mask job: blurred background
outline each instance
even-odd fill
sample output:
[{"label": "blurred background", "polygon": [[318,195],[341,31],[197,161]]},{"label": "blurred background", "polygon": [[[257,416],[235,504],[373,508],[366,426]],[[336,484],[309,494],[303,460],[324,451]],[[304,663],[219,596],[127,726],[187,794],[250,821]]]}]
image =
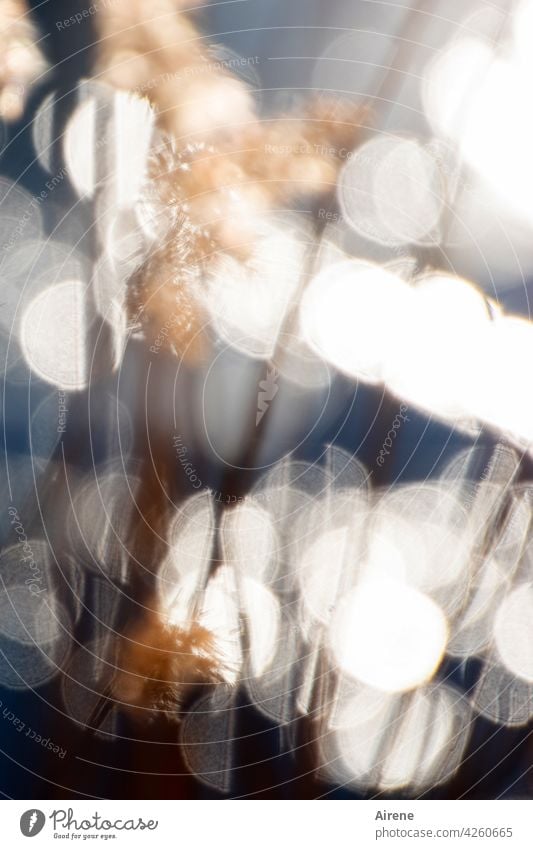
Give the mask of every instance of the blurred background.
[{"label": "blurred background", "polygon": [[[533,3],[492,2],[379,3],[378,0],[234,0],[193,7],[122,1],[30,3],[14,54],[0,68],[0,352],[4,376],[2,386],[0,721],[1,793],[7,798],[524,798],[531,795],[531,716],[533,715],[529,454],[532,437],[529,304],[533,268],[533,122],[531,118]],[[219,650],[227,669],[201,690],[177,684],[179,723],[143,684],[169,649],[149,623],[164,610],[181,627],[194,610],[210,630],[231,633]],[[389,644],[379,647],[378,616],[365,624],[365,597],[357,594],[362,549],[392,570],[394,544],[415,573],[402,602],[421,628],[396,658]],[[187,214],[202,216],[193,202],[232,180],[213,166],[193,195],[184,198],[171,182],[188,173],[200,151],[247,167],[259,186],[282,184],[267,202],[225,194],[206,250],[217,257],[199,287],[195,253],[208,228],[204,222],[188,233]],[[259,162],[305,152],[305,177],[260,171]],[[419,658],[413,681],[393,683],[405,656],[417,657],[416,640],[436,640],[433,656]],[[128,89],[151,100],[156,117],[141,114],[111,92]],[[312,98],[336,128],[317,131],[303,105]],[[199,50],[214,77],[205,79],[188,63],[184,44]],[[0,2],[0,39],[10,40],[12,3]],[[327,189],[291,191],[326,160],[315,181]],[[167,28],[166,15],[185,16],[191,29]],[[216,89],[218,73],[238,79],[241,87]],[[138,164],[155,146],[158,173]],[[274,127],[264,143],[248,127]],[[387,593],[379,598],[379,616],[393,604]],[[175,138],[167,164],[164,136]],[[347,660],[344,640],[360,652]],[[198,356],[194,340],[209,336]],[[414,725],[425,730],[413,746]]]}]

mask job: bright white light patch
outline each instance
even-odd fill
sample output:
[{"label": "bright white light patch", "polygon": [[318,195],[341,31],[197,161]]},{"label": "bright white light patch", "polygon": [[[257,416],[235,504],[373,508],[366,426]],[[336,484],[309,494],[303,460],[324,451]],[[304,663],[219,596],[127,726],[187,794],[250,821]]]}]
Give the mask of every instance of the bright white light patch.
[{"label": "bright white light patch", "polygon": [[529,0],[524,0],[517,9],[513,17],[513,30],[515,51],[515,55],[518,61],[523,65],[524,69],[530,72],[533,58],[531,49],[531,45],[533,36],[533,3]]},{"label": "bright white light patch", "polygon": [[240,573],[261,580],[270,580],[275,569],[278,542],[274,525],[268,511],[249,500],[228,513],[224,518],[222,526],[222,542],[225,562],[232,564]]},{"label": "bright white light patch", "polygon": [[330,632],[331,647],[336,660],[343,671],[365,684],[387,692],[399,692],[411,689],[430,679],[439,663],[445,650],[448,634],[447,624],[441,609],[428,597],[407,585],[391,581],[367,581],[358,586],[344,599],[335,613]]},{"label": "bright white light patch", "polygon": [[471,721],[470,707],[456,690],[441,684],[436,687],[421,688],[403,697],[382,694],[381,701],[373,691],[361,689],[345,702],[340,719],[333,733],[320,740],[324,769],[336,783],[348,783],[362,789],[374,788],[387,792],[404,788],[411,795],[448,780],[458,767],[468,738]]},{"label": "bright white light patch", "polygon": [[478,172],[509,210],[523,217],[530,223],[533,219],[533,183],[530,166],[530,153],[533,142],[533,118],[530,110],[523,106],[530,101],[530,77],[518,63],[497,58],[485,43],[474,39],[464,39],[447,49],[430,68],[425,95],[425,104],[429,119],[439,130],[456,141],[463,159]]},{"label": "bright white light patch", "polygon": [[85,307],[85,285],[78,281],[66,281],[48,288],[34,298],[24,312],[21,323],[20,342],[25,359],[32,370],[44,380],[60,388],[76,390],[86,388],[88,367],[86,346],[87,338],[87,329]]},{"label": "bright white light patch", "polygon": [[137,200],[145,180],[148,153],[152,137],[155,115],[148,100],[126,92],[118,91],[114,94],[113,103],[114,107],[112,124],[114,145],[113,179],[116,201],[119,209],[130,208]]},{"label": "bright white light patch", "polygon": [[95,154],[97,105],[95,98],[89,98],[77,108],[67,124],[64,137],[64,154],[69,177],[80,197],[92,197],[96,184],[96,165]]},{"label": "bright white light patch", "polygon": [[425,483],[394,488],[383,496],[374,512],[374,522],[367,567],[372,569],[371,576],[399,578],[426,595],[437,594],[441,605],[451,605],[452,611],[462,594],[469,575],[468,569],[473,542],[467,523],[467,515],[454,495],[441,486]]},{"label": "bright white light patch", "polygon": [[347,566],[346,559],[348,528],[343,526],[322,534],[306,551],[300,564],[299,576],[303,601],[314,619],[326,624],[329,619],[339,592],[339,587],[343,571]]},{"label": "bright white light patch", "polygon": [[385,367],[385,381],[398,396],[447,419],[463,416],[467,418],[476,416],[471,404],[476,388],[485,372],[484,358],[486,353],[489,315],[484,297],[474,286],[464,280],[444,274],[432,274],[421,280],[413,290],[412,306],[407,324],[403,326],[402,342],[387,361]]},{"label": "bright white light patch", "polygon": [[470,100],[484,77],[494,57],[493,52],[486,42],[472,38],[465,38],[453,44],[440,54],[429,68],[423,92],[424,103],[428,117],[432,124],[447,135],[453,136],[460,133],[467,115]]},{"label": "bright white light patch", "polygon": [[381,379],[384,363],[395,349],[398,336],[405,324],[412,295],[411,289],[402,280],[384,269],[366,262],[354,260],[336,264],[319,273],[311,282],[303,296],[300,308],[300,319],[302,330],[307,342],[325,358],[340,370],[353,376],[376,382]]},{"label": "bright white light patch", "polygon": [[[259,582],[251,578],[243,578],[237,586],[235,571],[230,566],[223,566],[209,579],[197,613],[199,623],[212,633],[217,653],[226,683],[236,683],[243,659],[240,611],[244,613],[248,628],[250,673],[257,677],[264,673],[274,657],[280,626],[280,606],[274,594]],[[198,593],[197,577],[189,574],[171,594],[167,601],[166,612],[170,622],[176,625],[185,625],[190,622],[192,605]]]},{"label": "bright white light patch", "polygon": [[342,173],[339,184],[339,198],[344,215],[352,227],[364,237],[385,245],[396,245],[424,242],[436,228],[443,208],[443,184],[437,163],[431,152],[414,140],[387,136],[374,138],[361,147],[348,162]]},{"label": "bright white light patch", "polygon": [[32,139],[37,158],[42,167],[52,174],[53,168],[54,121],[56,106],[56,92],[52,91],[42,101],[36,111],[32,123]]},{"label": "bright white light patch", "polygon": [[515,675],[529,682],[533,682],[533,584],[523,584],[517,588],[506,597],[500,606],[496,615],[494,625],[494,636],[497,649],[501,659],[509,671]]},{"label": "bright white light patch", "polygon": [[288,224],[281,226],[267,221],[255,245],[253,254],[248,262],[242,263],[227,255],[221,256],[217,261],[209,278],[206,296],[206,306],[210,312],[217,332],[227,343],[249,355],[260,358],[269,358],[274,352],[283,321],[299,282],[306,243],[300,238],[300,234]]},{"label": "bright white light patch", "polygon": [[473,410],[478,416],[502,430],[508,430],[520,437],[533,442],[533,399],[529,391],[531,364],[533,353],[533,324],[523,319],[512,317],[503,317],[489,324],[484,348],[485,362],[471,394],[471,402]]},{"label": "bright white light patch", "polygon": [[114,202],[119,209],[130,208],[136,201],[145,178],[147,156],[153,132],[154,114],[147,100],[127,92],[116,91],[111,98],[111,89],[93,84],[84,88],[92,92],[76,109],[68,122],[64,137],[64,155],[70,180],[81,197],[92,197],[98,184],[107,179]]},{"label": "bright white light patch", "polygon": [[244,578],[241,584],[241,603],[246,614],[250,636],[250,658],[251,674],[258,678],[268,669],[274,657],[280,630],[280,606],[274,593],[257,581],[251,578]]}]

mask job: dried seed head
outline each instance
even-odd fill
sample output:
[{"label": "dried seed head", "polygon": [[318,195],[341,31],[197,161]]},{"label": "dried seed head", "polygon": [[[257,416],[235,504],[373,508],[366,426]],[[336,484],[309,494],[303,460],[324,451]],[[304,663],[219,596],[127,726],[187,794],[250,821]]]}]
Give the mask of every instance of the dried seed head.
[{"label": "dried seed head", "polygon": [[192,693],[199,687],[218,684],[224,680],[220,660],[216,652],[214,636],[207,629],[192,621],[187,628],[165,624],[157,615],[153,615],[126,639],[124,639],[118,665],[119,669],[113,685],[113,697],[132,710],[139,708],[149,713],[144,716],[160,712],[167,712],[176,718]]}]

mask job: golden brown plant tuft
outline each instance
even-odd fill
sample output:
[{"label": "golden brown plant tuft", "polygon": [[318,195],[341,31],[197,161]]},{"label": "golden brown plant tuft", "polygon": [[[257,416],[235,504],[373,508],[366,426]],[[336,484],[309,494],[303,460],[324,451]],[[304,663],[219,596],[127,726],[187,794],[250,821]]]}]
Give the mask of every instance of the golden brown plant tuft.
[{"label": "golden brown plant tuft", "polygon": [[149,343],[160,337],[178,356],[196,360],[201,354],[205,317],[202,304],[202,283],[214,258],[225,252],[244,264],[253,253],[253,247],[271,210],[295,207],[303,197],[312,199],[333,194],[338,173],[351,149],[357,144],[365,114],[357,106],[317,97],[295,114],[263,119],[256,112],[252,92],[221,63],[213,62],[203,38],[175,0],[162,0],[148,5],[142,0],[117,0],[99,11],[100,36],[98,69],[103,80],[147,96],[155,108],[158,126],[166,138],[150,158],[148,192],[170,224],[164,238],[132,278],[129,297],[130,317],[141,320]]},{"label": "golden brown plant tuft", "polygon": [[17,120],[22,114],[28,93],[28,89],[47,68],[47,63],[38,45],[38,32],[30,16],[26,0],[0,0],[0,117],[6,120]]},{"label": "golden brown plant tuft", "polygon": [[157,616],[153,615],[127,638],[123,640],[117,672],[113,686],[113,697],[141,718],[144,710],[144,718],[152,713],[165,712],[178,719],[180,710],[193,690],[198,687],[217,684],[224,680],[220,660],[217,654],[214,637],[210,631],[193,621],[187,628],[166,624]]}]

